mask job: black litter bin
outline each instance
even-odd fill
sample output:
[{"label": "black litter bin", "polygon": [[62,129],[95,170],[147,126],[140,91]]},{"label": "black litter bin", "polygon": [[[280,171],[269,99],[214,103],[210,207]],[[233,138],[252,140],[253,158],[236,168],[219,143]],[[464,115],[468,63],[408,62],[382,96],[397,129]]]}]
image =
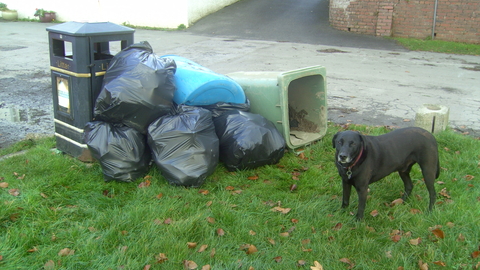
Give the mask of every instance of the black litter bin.
[{"label": "black litter bin", "polygon": [[93,120],[93,109],[95,101],[101,89],[104,75],[110,61],[116,53],[134,43],[134,29],[108,22],[93,23],[68,22],[45,28],[48,32],[50,56],[51,75],[54,111],[55,133],[57,149],[83,161],[92,161],[93,159],[86,144],[83,143],[83,130],[86,123]]}]

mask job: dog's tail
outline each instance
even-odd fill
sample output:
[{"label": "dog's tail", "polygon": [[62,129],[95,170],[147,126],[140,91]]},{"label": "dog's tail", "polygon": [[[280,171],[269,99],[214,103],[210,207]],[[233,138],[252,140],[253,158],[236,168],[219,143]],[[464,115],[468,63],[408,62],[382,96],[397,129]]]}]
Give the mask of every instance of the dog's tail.
[{"label": "dog's tail", "polygon": [[439,177],[440,173],[440,167],[439,158],[437,158],[437,169],[435,179],[437,179]]}]

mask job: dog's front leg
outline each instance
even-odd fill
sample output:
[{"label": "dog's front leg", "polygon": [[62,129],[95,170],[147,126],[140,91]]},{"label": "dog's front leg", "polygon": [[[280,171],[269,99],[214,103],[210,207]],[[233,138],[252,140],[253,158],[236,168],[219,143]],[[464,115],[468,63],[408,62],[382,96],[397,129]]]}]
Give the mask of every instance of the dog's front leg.
[{"label": "dog's front leg", "polygon": [[351,191],[351,189],[352,185],[348,184],[346,180],[342,180],[343,192],[342,204],[341,206],[342,208],[346,208],[349,204],[350,197]]},{"label": "dog's front leg", "polygon": [[357,214],[356,216],[357,220],[362,220],[364,216],[365,206],[366,208],[366,203],[368,192],[368,185],[364,186],[356,186],[356,190],[358,195],[358,209]]}]

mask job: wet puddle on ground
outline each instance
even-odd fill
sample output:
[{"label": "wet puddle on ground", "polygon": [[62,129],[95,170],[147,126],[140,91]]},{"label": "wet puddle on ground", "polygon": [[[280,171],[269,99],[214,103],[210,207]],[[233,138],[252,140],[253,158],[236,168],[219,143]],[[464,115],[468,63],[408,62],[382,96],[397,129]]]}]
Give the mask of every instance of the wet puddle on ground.
[{"label": "wet puddle on ground", "polygon": [[39,124],[42,119],[46,116],[50,116],[51,114],[42,110],[31,108],[27,108],[21,109],[14,107],[0,107],[0,120],[4,120],[13,123],[18,123],[23,122],[33,124]]}]

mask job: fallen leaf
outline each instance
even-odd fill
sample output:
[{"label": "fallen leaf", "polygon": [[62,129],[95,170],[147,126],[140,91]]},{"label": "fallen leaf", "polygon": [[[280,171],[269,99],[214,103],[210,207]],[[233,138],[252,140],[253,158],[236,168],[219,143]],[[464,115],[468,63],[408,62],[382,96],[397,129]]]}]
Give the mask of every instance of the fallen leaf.
[{"label": "fallen leaf", "polygon": [[20,217],[20,213],[14,213],[10,215],[9,218],[12,222],[14,222]]},{"label": "fallen leaf", "polygon": [[156,196],[157,199],[161,199],[163,197],[163,193],[160,193],[157,195]]},{"label": "fallen leaf", "polygon": [[138,188],[145,188],[150,186],[151,182],[150,180],[145,180],[147,181],[141,182],[138,186]]},{"label": "fallen leaf", "polygon": [[44,198],[47,199],[48,197],[46,194],[42,193],[39,194]]},{"label": "fallen leaf", "polygon": [[122,246],[120,249],[121,252],[124,253],[127,251],[128,247],[129,246]]},{"label": "fallen leaf", "polygon": [[201,246],[200,247],[197,251],[199,253],[201,253],[205,251],[208,247],[209,246],[205,244]]},{"label": "fallen leaf", "polygon": [[171,224],[172,223],[172,219],[170,218],[168,218],[164,220],[166,221],[162,222],[167,225]]},{"label": "fallen leaf", "polygon": [[444,239],[445,235],[444,237],[444,232],[442,230],[438,229],[434,229],[433,231],[432,229],[432,232],[437,238]]},{"label": "fallen leaf", "polygon": [[246,179],[251,180],[258,180],[259,177],[255,175],[256,176],[250,176]]},{"label": "fallen leaf", "polygon": [[340,230],[343,226],[343,224],[342,223],[338,223],[331,229],[335,231],[336,231]]},{"label": "fallen leaf", "polygon": [[347,258],[344,258],[340,259],[340,261],[341,262],[345,263],[349,265],[350,266],[346,268],[348,269],[352,269],[355,265]]},{"label": "fallen leaf", "polygon": [[208,201],[206,204],[207,207],[210,207],[213,203],[213,201]]},{"label": "fallen leaf", "polygon": [[3,256],[1,254],[0,256],[0,261],[4,260],[3,259]]},{"label": "fallen leaf", "polygon": [[297,189],[297,185],[296,184],[292,184],[290,187],[290,191],[292,192]]},{"label": "fallen leaf", "polygon": [[297,262],[297,266],[300,267],[304,266],[306,263],[306,261],[304,260],[298,260]]},{"label": "fallen leaf", "polygon": [[411,210],[410,208],[410,213],[415,214],[420,214],[421,212],[421,210],[412,208]]},{"label": "fallen leaf", "polygon": [[280,263],[282,261],[282,257],[280,256],[278,256],[274,258],[275,262]]},{"label": "fallen leaf", "polygon": [[197,245],[197,243],[195,242],[187,242],[188,249],[189,247],[191,249],[196,247]]},{"label": "fallen leaf", "polygon": [[274,239],[270,238],[268,238],[268,242],[273,245],[275,245],[276,244]]},{"label": "fallen leaf", "polygon": [[428,269],[428,264],[423,262],[422,260],[419,260],[418,265],[420,270],[428,270],[429,268]]},{"label": "fallen leaf", "polygon": [[293,219],[292,217],[291,222],[295,224],[299,222],[299,220],[297,219]]},{"label": "fallen leaf", "polygon": [[207,217],[207,222],[211,223],[211,224],[215,223],[215,218],[211,217]]},{"label": "fallen leaf", "polygon": [[476,250],[478,251],[474,251],[471,255],[472,259],[473,257],[474,259],[479,257],[480,255],[480,251]]},{"label": "fallen leaf", "polygon": [[157,263],[162,263],[168,260],[167,256],[163,253],[159,253],[159,254],[155,256],[155,258],[157,261]]},{"label": "fallen leaf", "polygon": [[74,255],[75,251],[76,250],[72,250],[68,248],[63,248],[65,249],[60,250],[58,254],[60,256],[67,256]]},{"label": "fallen leaf", "polygon": [[411,245],[415,245],[415,246],[420,244],[421,243],[421,239],[420,237],[415,239],[410,239],[409,242]]},{"label": "fallen leaf", "polygon": [[391,253],[391,251],[387,251],[386,250],[385,255],[387,258],[392,258],[393,257]]},{"label": "fallen leaf", "polygon": [[433,263],[433,264],[445,267],[446,265],[446,263],[442,261],[436,261],[434,262]]},{"label": "fallen leaf", "polygon": [[392,241],[395,242],[399,242],[401,239],[401,235],[395,235],[391,237]]},{"label": "fallen leaf", "polygon": [[289,213],[291,210],[291,208],[283,208],[279,206],[273,208],[270,210],[274,211],[281,212],[279,213],[285,214]]},{"label": "fallen leaf", "polygon": [[441,195],[447,198],[451,198],[451,197],[448,193],[446,188],[444,188],[438,193]]},{"label": "fallen leaf", "polygon": [[465,241],[465,236],[464,235],[460,233],[458,237],[457,236],[457,241],[461,242]]},{"label": "fallen leaf", "polygon": [[470,181],[474,179],[475,177],[472,175],[467,175],[464,177],[466,181]]},{"label": "fallen leaf", "polygon": [[228,191],[232,191],[236,189],[232,186],[227,186],[225,189]]},{"label": "fallen leaf", "polygon": [[46,262],[44,266],[44,269],[47,270],[51,270],[55,269],[55,262],[52,260],[50,260]]},{"label": "fallen leaf", "polygon": [[447,227],[451,228],[455,227],[455,224],[452,222],[448,222],[446,223]]},{"label": "fallen leaf", "polygon": [[317,261],[314,261],[314,266],[309,267],[312,269],[310,270],[323,270],[323,266]]},{"label": "fallen leaf", "polygon": [[216,231],[218,236],[224,236],[225,235],[225,231],[223,229],[219,228],[218,227],[217,231]]},{"label": "fallen leaf", "polygon": [[246,254],[252,254],[257,252],[258,251],[256,247],[253,245],[249,245],[248,250],[247,249]]},{"label": "fallen leaf", "polygon": [[197,192],[200,194],[205,195],[209,194],[209,191],[204,189],[201,189]]},{"label": "fallen leaf", "polygon": [[34,247],[28,250],[27,251],[27,252],[32,253],[38,251],[38,249],[35,245]]},{"label": "fallen leaf", "polygon": [[150,270],[151,266],[152,265],[145,265],[143,269],[144,270]]},{"label": "fallen leaf", "polygon": [[400,199],[397,199],[391,202],[393,203],[390,204],[392,207],[403,203],[404,202],[403,199],[399,198]]},{"label": "fallen leaf", "polygon": [[185,260],[184,259],[183,264],[186,269],[192,270],[197,268],[199,266],[193,261],[189,260]]},{"label": "fallen leaf", "polygon": [[370,214],[373,218],[374,217],[378,216],[378,214],[379,214],[377,210],[373,210]]},{"label": "fallen leaf", "polygon": [[202,266],[201,270],[210,270],[211,268],[211,266],[207,264],[207,265]]},{"label": "fallen leaf", "polygon": [[8,191],[10,195],[15,196],[19,196],[20,194],[20,193],[19,189],[11,189]]},{"label": "fallen leaf", "polygon": [[216,253],[216,249],[214,248],[213,247],[210,253],[210,257],[213,258],[214,257]]},{"label": "fallen leaf", "polygon": [[288,237],[291,235],[287,232],[283,232],[279,234],[281,237]]},{"label": "fallen leaf", "polygon": [[25,178],[25,174],[21,175],[15,172],[14,171],[14,175],[18,178],[16,179],[23,180]]},{"label": "fallen leaf", "polygon": [[253,236],[256,235],[256,232],[252,230],[251,231],[250,229],[249,234]]},{"label": "fallen leaf", "polygon": [[9,185],[7,182],[0,182],[0,188],[7,188]]}]

